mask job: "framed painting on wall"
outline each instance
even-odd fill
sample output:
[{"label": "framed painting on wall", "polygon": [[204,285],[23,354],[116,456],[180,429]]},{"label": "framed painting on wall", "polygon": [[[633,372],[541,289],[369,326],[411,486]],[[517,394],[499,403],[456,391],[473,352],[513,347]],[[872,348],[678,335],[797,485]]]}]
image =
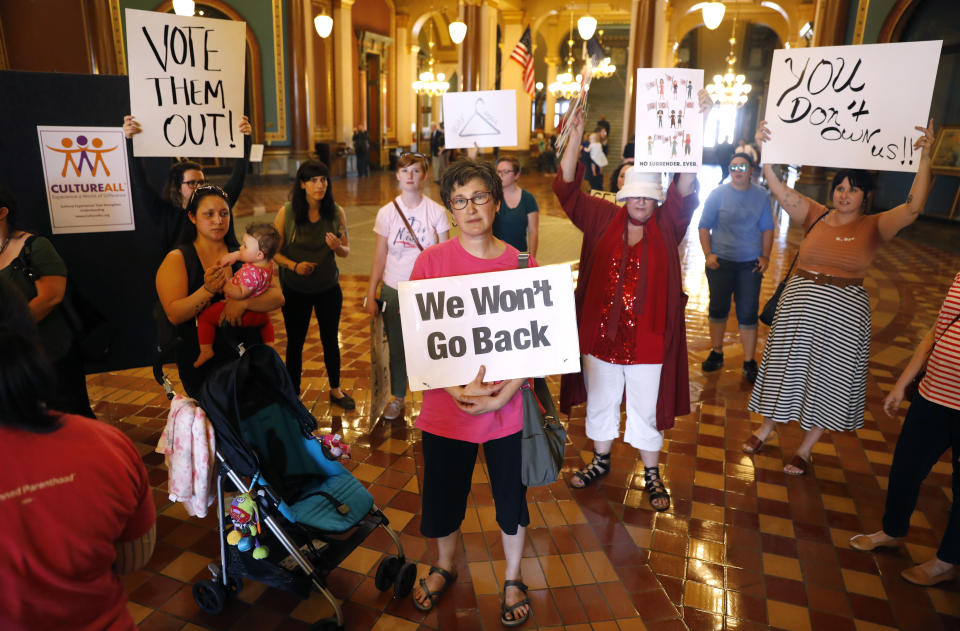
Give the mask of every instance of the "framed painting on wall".
[{"label": "framed painting on wall", "polygon": [[944,125],[939,131],[933,147],[932,170],[934,174],[943,175],[960,176],[960,125]]}]

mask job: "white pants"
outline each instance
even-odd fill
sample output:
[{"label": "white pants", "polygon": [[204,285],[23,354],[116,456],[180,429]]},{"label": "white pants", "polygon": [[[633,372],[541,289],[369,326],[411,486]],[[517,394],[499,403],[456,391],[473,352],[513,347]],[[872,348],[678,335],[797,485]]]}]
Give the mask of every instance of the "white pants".
[{"label": "white pants", "polygon": [[662,364],[619,365],[606,362],[586,353],[582,358],[582,370],[587,392],[586,419],[586,435],[594,441],[608,441],[618,438],[620,425],[620,408],[625,386],[627,415],[624,438],[625,442],[643,451],[660,451],[663,443],[662,433],[656,429],[656,409]]}]

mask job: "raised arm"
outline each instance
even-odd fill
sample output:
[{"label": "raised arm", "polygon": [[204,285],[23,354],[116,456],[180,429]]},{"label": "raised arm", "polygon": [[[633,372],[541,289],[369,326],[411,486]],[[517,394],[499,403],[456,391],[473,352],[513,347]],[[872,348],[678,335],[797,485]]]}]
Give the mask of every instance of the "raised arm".
[{"label": "raised arm", "polygon": [[[697,190],[696,177],[696,173],[681,173],[676,178],[675,183],[678,191],[682,197],[686,197]],[[699,109],[705,123],[713,104],[708,92],[702,88],[698,93]]]},{"label": "raised arm", "polygon": [[881,214],[878,219],[878,228],[881,238],[885,240],[891,240],[903,228],[913,223],[919,215],[925,204],[930,190],[931,180],[931,155],[934,136],[933,121],[931,117],[926,128],[919,126],[914,128],[922,133],[914,144],[914,149],[921,149],[921,153],[918,170],[905,203],[901,204],[890,210]]},{"label": "raised arm", "polygon": [[249,164],[249,157],[252,144],[252,127],[247,116],[244,114],[238,126],[239,131],[243,134],[244,150],[243,157],[236,159],[234,165],[230,178],[223,188],[229,197],[231,208],[235,205],[243,188]]},{"label": "raised arm", "polygon": [[[781,181],[773,169],[771,164],[764,162],[763,167],[763,174],[773,195],[788,214],[792,220],[801,223],[806,219],[813,200],[797,192]],[[755,140],[762,156],[762,143],[770,139],[770,133],[765,121],[761,121],[756,132]]]},{"label": "raised arm", "polygon": [[578,109],[571,117],[568,123],[571,127],[566,145],[561,160],[560,167],[560,171],[563,181],[567,183],[571,183],[575,180],[580,154],[580,146],[576,139],[582,138],[584,125],[583,116],[582,111]]}]

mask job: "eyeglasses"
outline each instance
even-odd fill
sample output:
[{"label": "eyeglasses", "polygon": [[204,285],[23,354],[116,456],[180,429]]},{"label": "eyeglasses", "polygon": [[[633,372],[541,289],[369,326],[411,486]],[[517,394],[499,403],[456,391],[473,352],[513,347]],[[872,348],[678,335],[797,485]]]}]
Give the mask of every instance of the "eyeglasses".
[{"label": "eyeglasses", "polygon": [[186,180],[182,182],[185,186],[186,185],[192,189],[197,189],[197,188],[205,185],[205,180]]},{"label": "eyeglasses", "polygon": [[732,172],[745,172],[749,170],[750,166],[746,164],[733,164],[729,165],[729,170]]},{"label": "eyeglasses", "polygon": [[482,191],[476,193],[470,198],[457,197],[450,200],[450,207],[456,210],[464,210],[467,206],[468,202],[472,202],[476,206],[484,206],[492,200],[492,194],[488,191]]}]

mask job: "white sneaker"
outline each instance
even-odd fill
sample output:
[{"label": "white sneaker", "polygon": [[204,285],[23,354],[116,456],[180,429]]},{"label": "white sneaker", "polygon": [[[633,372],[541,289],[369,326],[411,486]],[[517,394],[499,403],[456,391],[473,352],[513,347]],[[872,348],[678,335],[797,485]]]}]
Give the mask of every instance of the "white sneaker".
[{"label": "white sneaker", "polygon": [[386,406],[381,417],[387,420],[393,420],[401,416],[405,407],[403,399],[399,399],[393,398]]}]

